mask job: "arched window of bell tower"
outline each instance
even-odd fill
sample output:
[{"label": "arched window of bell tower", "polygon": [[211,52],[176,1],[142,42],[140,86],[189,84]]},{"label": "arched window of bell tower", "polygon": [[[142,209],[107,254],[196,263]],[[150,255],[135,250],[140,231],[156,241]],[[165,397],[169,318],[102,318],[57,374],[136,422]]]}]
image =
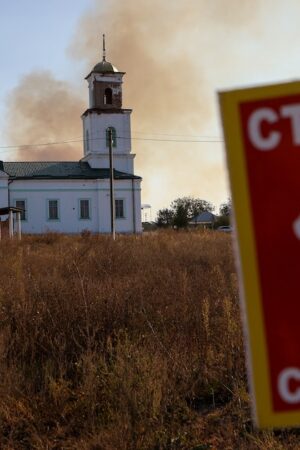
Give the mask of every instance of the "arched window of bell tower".
[{"label": "arched window of bell tower", "polygon": [[106,88],[104,94],[104,104],[107,105],[111,105],[112,103],[112,89],[110,88]]}]

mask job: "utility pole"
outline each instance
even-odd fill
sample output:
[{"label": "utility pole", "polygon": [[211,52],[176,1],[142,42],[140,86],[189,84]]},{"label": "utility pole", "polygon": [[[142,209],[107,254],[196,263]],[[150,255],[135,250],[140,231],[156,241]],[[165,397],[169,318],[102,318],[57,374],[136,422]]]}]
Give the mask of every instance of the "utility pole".
[{"label": "utility pole", "polygon": [[109,151],[109,155],[110,177],[110,202],[111,224],[111,234],[114,241],[115,239],[115,210],[114,189],[114,184],[113,153],[113,132],[111,128],[108,129]]}]

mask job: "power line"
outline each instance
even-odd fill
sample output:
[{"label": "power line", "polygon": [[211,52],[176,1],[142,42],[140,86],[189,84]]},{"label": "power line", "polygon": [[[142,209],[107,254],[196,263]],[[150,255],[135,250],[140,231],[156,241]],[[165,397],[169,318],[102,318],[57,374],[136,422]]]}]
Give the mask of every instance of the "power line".
[{"label": "power line", "polygon": [[[172,142],[191,143],[206,143],[223,142],[223,140],[217,139],[200,139],[196,140],[190,139],[186,140],[182,139],[166,139],[148,138],[130,138],[133,140],[149,141],[162,142]],[[131,139],[129,138],[122,138],[121,136],[121,139]]]},{"label": "power line", "polygon": [[[213,137],[209,139],[205,136],[206,139],[163,139],[153,138],[131,137],[117,136],[117,139],[130,140],[146,141],[161,142],[165,142],[188,143],[219,143],[224,141],[218,138]],[[0,146],[1,151],[7,151],[20,148],[29,148],[47,146],[66,144],[84,142],[84,139],[72,139],[68,140],[42,143],[34,144],[22,144],[16,145]],[[88,141],[102,140],[106,140],[106,138],[89,138]]]},{"label": "power line", "polygon": [[78,142],[82,142],[83,140],[81,139],[79,140],[70,140],[64,141],[52,142],[36,144],[26,144],[14,145],[4,146],[0,146],[0,149],[10,149],[19,148],[34,147],[45,146],[54,145],[71,143]]},{"label": "power line", "polygon": [[220,139],[220,136],[202,135],[193,135],[179,134],[161,133],[154,133],[135,131],[134,134],[155,135],[153,136],[164,136],[183,137],[195,138],[212,139]]}]

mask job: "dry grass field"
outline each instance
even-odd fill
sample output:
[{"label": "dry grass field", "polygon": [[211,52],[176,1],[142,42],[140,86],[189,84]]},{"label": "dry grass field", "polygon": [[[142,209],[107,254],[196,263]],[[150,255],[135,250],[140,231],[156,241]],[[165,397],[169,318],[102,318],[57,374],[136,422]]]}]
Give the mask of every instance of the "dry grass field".
[{"label": "dry grass field", "polygon": [[35,237],[24,237],[21,242],[4,240],[0,243],[0,449],[5,450],[24,449],[81,450],[269,449],[300,448],[300,434],[296,431],[255,431],[251,424],[238,300],[237,281],[231,246],[231,237],[217,232],[162,232],[141,236],[119,236],[114,243],[109,237],[85,235],[74,237],[51,234]]}]

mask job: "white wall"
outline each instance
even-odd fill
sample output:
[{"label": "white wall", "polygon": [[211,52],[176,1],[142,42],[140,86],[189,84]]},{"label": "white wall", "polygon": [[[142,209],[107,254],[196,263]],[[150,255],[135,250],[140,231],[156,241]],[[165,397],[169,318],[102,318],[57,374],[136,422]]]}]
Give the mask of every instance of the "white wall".
[{"label": "white wall", "polygon": [[[114,114],[104,113],[103,114],[91,113],[86,116],[83,116],[84,142],[84,158],[81,160],[88,162],[92,168],[109,168],[109,148],[106,144],[106,132],[107,128],[112,127],[116,128],[117,140],[116,145],[113,149],[114,161],[114,169],[131,174],[134,172],[133,160],[135,155],[130,153],[131,147],[130,110],[125,113],[119,112]],[[88,144],[86,138],[86,132],[87,130],[89,139]],[[124,137],[126,139],[121,139],[120,137]]]},{"label": "white wall", "polygon": [[[121,155],[117,154],[117,156],[113,151],[113,166],[116,170],[130,174],[134,174],[134,162],[135,154],[125,155]],[[85,157],[81,160],[89,163],[90,167],[95,168],[110,168],[109,159],[109,154],[90,154]]]},{"label": "white wall", "polygon": [[116,129],[116,135],[125,139],[117,138],[117,144],[114,148],[114,153],[124,153],[129,154],[131,150],[131,136],[130,117],[131,111],[129,110],[123,112],[109,113],[105,112],[101,113],[92,112],[82,116],[84,133],[84,139],[86,139],[86,130],[88,130],[89,139],[88,150],[85,142],[85,155],[89,152],[108,153],[109,149],[106,145],[106,132],[107,128],[112,127]]},{"label": "white wall", "polygon": [[[16,200],[26,200],[27,217],[26,221],[22,221],[22,233],[43,233],[49,231],[55,231],[65,233],[79,233],[85,229],[93,232],[110,233],[110,201],[109,180],[15,180],[9,185],[10,195],[10,204],[14,206]],[[122,233],[134,233],[134,219],[136,232],[141,232],[141,213],[140,180],[134,180],[135,215],[133,209],[132,180],[115,181],[115,198],[124,199],[125,217],[121,219],[116,219],[116,231]],[[86,221],[79,218],[79,199],[90,199],[91,218]],[[48,220],[47,201],[51,199],[59,201],[59,221]]]}]

